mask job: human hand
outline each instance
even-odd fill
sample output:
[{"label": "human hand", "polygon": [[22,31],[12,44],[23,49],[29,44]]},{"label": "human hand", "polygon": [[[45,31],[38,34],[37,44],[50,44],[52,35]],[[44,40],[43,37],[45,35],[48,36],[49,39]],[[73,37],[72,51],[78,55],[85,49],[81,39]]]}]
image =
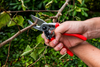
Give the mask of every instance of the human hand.
[{"label": "human hand", "polygon": [[[68,32],[67,33],[71,33],[71,34],[74,33],[75,34],[75,33],[82,34],[83,36],[84,32],[87,30],[82,28],[84,28],[84,24],[82,25],[82,21],[78,21],[77,23],[76,21],[68,21],[68,22],[64,22],[64,23],[60,24],[60,26],[58,28],[55,29],[55,35],[56,35],[56,37],[55,40],[54,40],[49,43],[49,40],[47,40],[44,35],[41,36],[44,38],[46,44],[48,45],[49,44],[49,46],[54,47],[54,49],[58,51],[58,50],[61,50],[61,52],[59,53],[64,54],[64,53],[62,53],[63,51],[66,51],[66,49],[64,48],[62,49],[64,43],[65,46],[69,48],[69,47],[72,47],[84,41],[78,38],[75,37],[72,37],[72,36],[62,36],[62,33]],[[65,28],[66,27],[66,28]],[[58,45],[57,44],[58,44]],[[57,46],[56,46],[57,45]],[[62,49],[62,50],[61,49]]]}]

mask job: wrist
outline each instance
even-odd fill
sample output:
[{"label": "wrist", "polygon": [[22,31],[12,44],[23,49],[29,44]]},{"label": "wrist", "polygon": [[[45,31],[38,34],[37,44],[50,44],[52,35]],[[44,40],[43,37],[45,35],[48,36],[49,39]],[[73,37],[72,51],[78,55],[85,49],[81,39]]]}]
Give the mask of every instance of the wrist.
[{"label": "wrist", "polygon": [[93,18],[91,19],[85,20],[84,23],[85,27],[87,31],[85,33],[87,37],[87,39],[97,38],[100,37],[100,19],[99,21],[100,18]]}]

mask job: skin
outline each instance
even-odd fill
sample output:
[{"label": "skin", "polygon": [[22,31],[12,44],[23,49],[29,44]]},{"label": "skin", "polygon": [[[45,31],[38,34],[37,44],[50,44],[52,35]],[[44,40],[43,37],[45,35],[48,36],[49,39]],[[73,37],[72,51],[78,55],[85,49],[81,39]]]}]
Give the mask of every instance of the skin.
[{"label": "skin", "polygon": [[65,36],[61,34],[64,33],[72,33],[70,34],[75,33],[73,34],[77,33],[80,34],[84,36],[88,39],[96,38],[100,37],[100,17],[94,17],[96,18],[92,18],[84,21],[67,21],[59,25],[61,26],[57,27],[54,31],[55,33],[55,39],[53,41],[49,42],[44,35],[45,34],[42,34],[42,38],[44,38],[45,42],[45,44],[49,46],[54,48],[56,51],[60,51],[60,55],[61,53],[62,55],[66,53],[66,48],[62,48],[64,44],[67,48],[68,48],[76,55],[85,62],[88,66],[93,67],[95,66],[98,67],[96,66],[100,67],[100,64],[98,63],[100,60],[98,60],[100,57],[100,50],[88,43],[83,41],[83,40],[80,39],[76,37],[70,36]]},{"label": "skin", "polygon": [[70,48],[70,50],[84,62],[90,67],[100,67],[100,62],[99,64],[100,60],[100,50],[97,48],[86,42],[85,42],[81,43],[81,44],[74,47]]}]

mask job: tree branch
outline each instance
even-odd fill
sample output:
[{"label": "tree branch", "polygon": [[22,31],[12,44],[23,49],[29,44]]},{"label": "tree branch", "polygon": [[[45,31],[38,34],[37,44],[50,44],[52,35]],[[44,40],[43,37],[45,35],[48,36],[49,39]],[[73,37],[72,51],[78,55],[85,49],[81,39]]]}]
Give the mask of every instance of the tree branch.
[{"label": "tree branch", "polygon": [[67,5],[68,5],[69,0],[66,0],[66,1],[60,9],[59,9],[57,14],[55,15],[57,16],[51,17],[53,20],[53,22],[57,22],[58,17],[62,15],[61,13],[64,9],[66,6]]},{"label": "tree branch", "polygon": [[9,42],[10,42],[19,35],[25,31],[29,29],[35,25],[36,25],[37,20],[36,19],[35,23],[34,23],[31,25],[21,30],[20,30],[14,35],[8,39],[4,41],[1,43],[0,42],[0,47],[1,47]]},{"label": "tree branch", "polygon": [[22,12],[58,12],[58,10],[27,10],[23,11],[8,11],[11,13]]},{"label": "tree branch", "polygon": [[5,63],[5,67],[6,67],[7,62],[9,57],[10,51],[11,41],[9,44],[8,51],[8,55]]}]

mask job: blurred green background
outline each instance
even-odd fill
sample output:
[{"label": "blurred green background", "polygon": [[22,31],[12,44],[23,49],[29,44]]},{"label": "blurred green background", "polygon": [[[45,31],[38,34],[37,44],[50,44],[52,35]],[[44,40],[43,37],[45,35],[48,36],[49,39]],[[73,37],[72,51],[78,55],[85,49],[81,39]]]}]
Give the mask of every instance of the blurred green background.
[{"label": "blurred green background", "polygon": [[[11,42],[10,51],[9,57],[7,62],[6,65],[6,66],[11,67],[26,67],[34,63],[32,66],[35,67],[88,67],[85,63],[76,56],[71,57],[68,55],[67,54],[62,56],[63,55],[60,55],[59,51],[56,51],[50,47],[47,47],[44,43],[43,39],[41,38],[41,34],[42,32],[36,30],[32,28],[33,29],[30,29],[21,34],[17,37]],[[57,12],[29,12],[29,11],[26,10],[59,10],[61,7],[65,2],[65,0],[0,0],[0,43],[4,41],[12,36],[20,30],[18,29],[22,29],[30,25],[28,24],[27,20],[30,19],[30,14],[32,14],[44,20],[49,23],[50,22],[52,22],[52,19],[50,19],[51,16],[55,16]],[[76,21],[85,20],[94,17],[99,17],[100,15],[100,11],[99,13],[100,7],[99,8],[100,0],[70,0],[69,5],[67,5],[63,11],[61,16],[58,18],[58,22],[61,23],[65,21],[72,20],[78,20]],[[0,67],[4,67],[7,58],[8,52],[9,43],[0,48]],[[98,48],[100,48],[100,40],[98,37],[97,39],[92,39],[87,41],[92,44]],[[28,11],[25,12],[14,12],[16,13],[8,12],[8,11]],[[42,55],[43,55],[35,64],[34,62]]]}]

